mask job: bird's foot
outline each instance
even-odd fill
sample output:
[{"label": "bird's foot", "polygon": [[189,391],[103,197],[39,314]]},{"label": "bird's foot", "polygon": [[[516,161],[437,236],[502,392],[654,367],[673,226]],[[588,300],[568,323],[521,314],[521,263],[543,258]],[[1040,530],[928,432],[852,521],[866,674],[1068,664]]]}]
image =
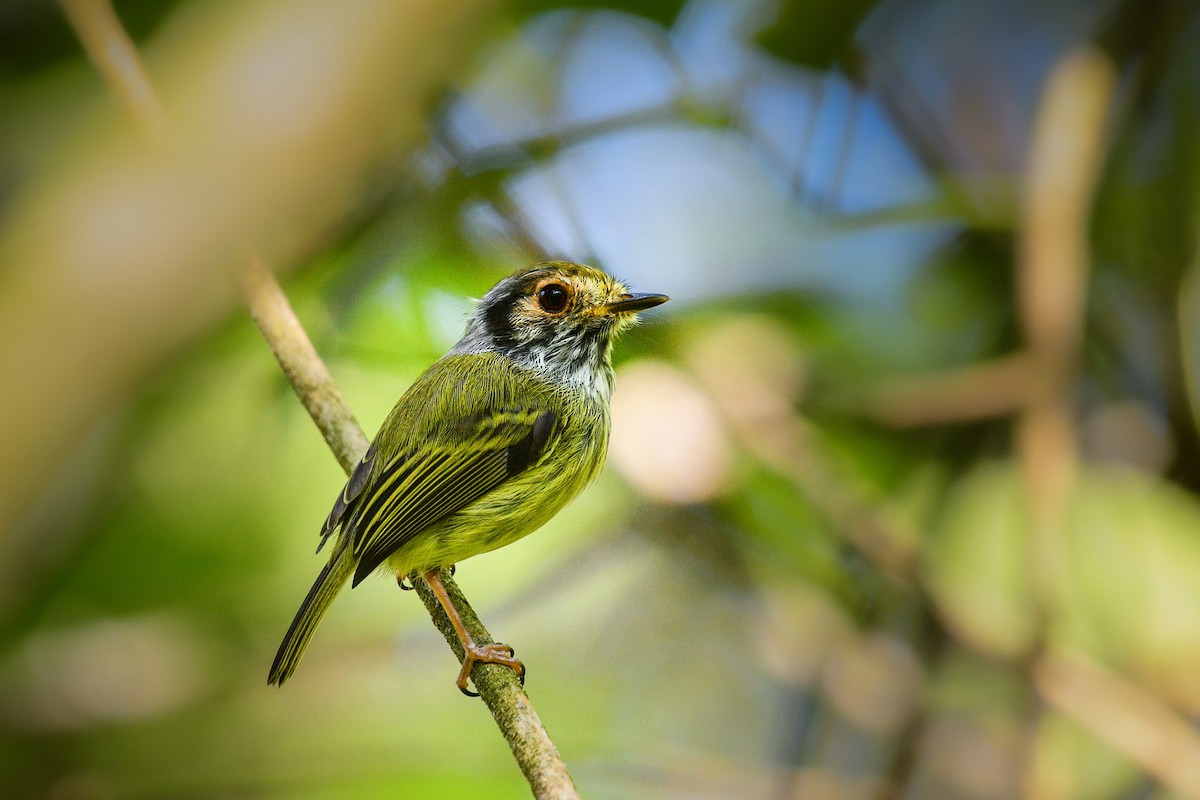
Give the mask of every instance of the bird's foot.
[{"label": "bird's foot", "polygon": [[462,668],[458,677],[456,684],[462,693],[471,697],[479,697],[478,693],[471,691],[467,688],[469,679],[475,665],[479,663],[502,665],[511,668],[523,687],[525,680],[526,670],[522,662],[515,658],[515,652],[511,646],[504,644],[477,644],[468,631],[441,578],[441,568],[432,568],[424,572],[424,579],[439,601],[458,637],[464,653]]},{"label": "bird's foot", "polygon": [[470,640],[463,642],[464,658],[461,670],[456,683],[461,692],[470,697],[479,697],[478,693],[468,689],[468,680],[474,667],[477,663],[496,664],[508,667],[514,671],[522,686],[524,686],[526,670],[524,664],[519,660],[515,658],[515,651],[511,646],[504,644],[491,644],[479,645]]}]

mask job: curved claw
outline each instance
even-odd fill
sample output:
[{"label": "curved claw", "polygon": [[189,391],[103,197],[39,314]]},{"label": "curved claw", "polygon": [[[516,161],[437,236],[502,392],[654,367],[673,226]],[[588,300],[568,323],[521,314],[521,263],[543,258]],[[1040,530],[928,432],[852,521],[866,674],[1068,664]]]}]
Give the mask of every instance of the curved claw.
[{"label": "curved claw", "polygon": [[523,686],[526,670],[523,662],[515,658],[515,651],[511,646],[504,644],[475,645],[474,647],[466,649],[464,660],[456,684],[463,694],[470,697],[479,697],[478,693],[468,690],[467,684],[474,667],[477,663],[489,663],[508,667],[513,670]]},{"label": "curved claw", "polygon": [[401,575],[397,575],[396,577],[399,588],[404,591],[412,591],[415,587],[412,585],[407,576]]}]

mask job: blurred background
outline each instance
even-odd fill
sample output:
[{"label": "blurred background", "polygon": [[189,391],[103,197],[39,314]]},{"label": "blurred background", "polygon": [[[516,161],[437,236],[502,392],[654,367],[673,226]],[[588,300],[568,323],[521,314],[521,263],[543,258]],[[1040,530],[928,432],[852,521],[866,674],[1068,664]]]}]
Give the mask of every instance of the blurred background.
[{"label": "blurred background", "polygon": [[0,11],[0,797],[81,799],[190,797],[527,797],[529,790],[484,707],[458,695],[456,662],[415,597],[375,579],[338,598],[295,677],[280,690],[264,684],[276,645],[318,569],[317,532],[344,478],[250,320],[232,277],[252,252],[272,266],[369,436],[407,385],[458,338],[471,305],[498,277],[547,256],[588,262],[672,300],[619,342],[612,453],[601,480],[534,537],[459,566],[457,580],[496,638],[513,644],[529,669],[528,692],[586,798],[1200,798],[1200,436],[1200,284],[1194,267],[1200,163],[1200,8],[1187,0],[898,0],[456,1],[113,0],[155,90],[109,86],[83,48],[103,2],[7,0]]}]

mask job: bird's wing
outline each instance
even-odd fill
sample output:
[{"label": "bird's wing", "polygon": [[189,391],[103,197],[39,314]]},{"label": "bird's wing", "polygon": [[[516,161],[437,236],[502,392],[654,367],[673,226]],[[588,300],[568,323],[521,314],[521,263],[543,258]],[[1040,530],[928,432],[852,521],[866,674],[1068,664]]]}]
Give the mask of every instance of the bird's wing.
[{"label": "bird's wing", "polygon": [[407,541],[427,527],[464,508],[536,462],[553,432],[555,417],[550,410],[528,407],[472,415],[458,424],[442,427],[456,432],[453,436],[431,437],[412,451],[396,453],[363,493],[348,527],[352,529],[353,550],[359,559],[352,585],[356,585]]},{"label": "bird's wing", "polygon": [[327,540],[338,527],[348,509],[350,509],[367,484],[373,469],[378,449],[377,445],[373,443],[356,466],[345,486],[336,501],[322,528],[320,542],[317,549],[318,554],[324,546]]}]

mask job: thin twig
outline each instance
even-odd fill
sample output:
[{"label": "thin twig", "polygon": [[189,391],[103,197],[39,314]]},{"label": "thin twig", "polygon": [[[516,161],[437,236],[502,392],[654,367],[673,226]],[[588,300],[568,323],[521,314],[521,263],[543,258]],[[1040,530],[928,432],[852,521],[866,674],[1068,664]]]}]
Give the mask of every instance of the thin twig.
[{"label": "thin twig", "polygon": [[146,74],[139,56],[108,0],[60,0],[64,11],[90,59],[103,76],[107,84],[139,126],[152,137],[161,138],[168,130],[168,121],[151,83]]},{"label": "thin twig", "polygon": [[[275,277],[256,255],[250,255],[237,280],[254,319],[296,393],[321,432],[343,469],[349,473],[367,448],[369,442],[294,313]],[[560,800],[578,799],[578,792],[558,752],[512,670],[494,665],[478,664],[471,677],[499,727],[537,798]],[[169,127],[136,51],[107,0],[62,0],[70,21],[90,58],[96,63],[111,88],[150,136],[162,136]],[[443,575],[443,582],[475,641],[491,643],[492,639],[450,576]],[[443,631],[461,663],[464,653],[444,611],[421,581],[416,584],[436,626]]]},{"label": "thin twig", "polygon": [[298,397],[320,431],[344,471],[350,473],[369,446],[369,441],[349,409],[343,396],[294,313],[276,278],[257,255],[251,255],[237,275],[239,286],[253,318]]}]

